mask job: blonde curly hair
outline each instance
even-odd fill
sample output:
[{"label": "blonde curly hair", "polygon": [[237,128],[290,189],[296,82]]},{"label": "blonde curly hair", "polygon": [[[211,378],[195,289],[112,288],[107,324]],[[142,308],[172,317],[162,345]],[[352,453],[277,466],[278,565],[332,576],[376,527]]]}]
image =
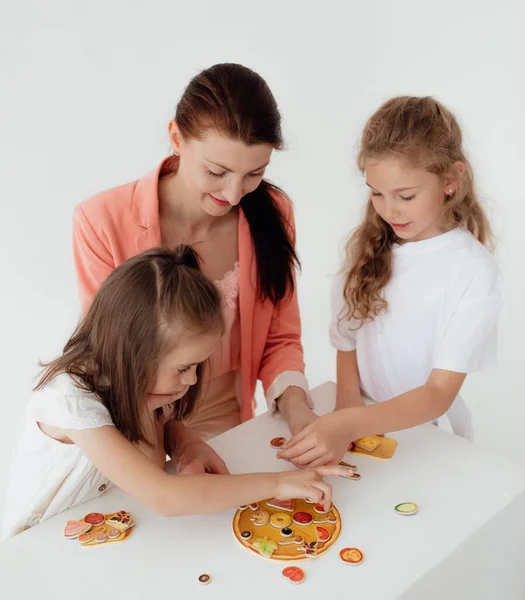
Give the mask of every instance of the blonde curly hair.
[{"label": "blonde curly hair", "polygon": [[[462,133],[455,117],[448,109],[431,97],[395,97],[384,104],[374,113],[365,126],[358,156],[358,168],[364,173],[366,160],[393,157],[402,159],[405,164],[415,168],[423,168],[443,179],[454,177],[458,184],[456,191],[450,196],[446,196],[442,216],[442,230],[446,231],[459,227],[465,227],[483,244],[492,248],[492,232],[486,215],[476,194],[472,169],[462,147]],[[366,321],[372,319],[388,307],[382,292],[392,276],[392,247],[399,239],[391,227],[376,212],[369,197],[363,222],[352,234],[346,247],[344,295],[348,311],[345,316],[359,322],[359,328]],[[462,163],[465,168],[458,169],[456,163]]]}]

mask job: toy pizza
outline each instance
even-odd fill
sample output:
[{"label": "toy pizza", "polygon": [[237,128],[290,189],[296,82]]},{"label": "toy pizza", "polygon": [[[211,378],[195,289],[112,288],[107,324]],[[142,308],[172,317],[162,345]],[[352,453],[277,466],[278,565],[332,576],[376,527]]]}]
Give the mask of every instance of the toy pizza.
[{"label": "toy pizza", "polygon": [[341,517],[334,505],[326,512],[322,505],[316,505],[303,499],[297,499],[284,501],[273,498],[252,505],[239,507],[234,516],[233,523],[233,532],[238,541],[247,549],[266,558],[277,560],[299,560],[307,558],[314,558],[326,552],[337,539],[341,530]]},{"label": "toy pizza", "polygon": [[89,513],[80,521],[69,520],[64,530],[64,536],[68,539],[77,539],[82,546],[91,546],[106,543],[119,542],[124,540],[130,535],[135,522],[131,517],[130,513],[126,511],[120,511],[112,514],[93,513]]}]

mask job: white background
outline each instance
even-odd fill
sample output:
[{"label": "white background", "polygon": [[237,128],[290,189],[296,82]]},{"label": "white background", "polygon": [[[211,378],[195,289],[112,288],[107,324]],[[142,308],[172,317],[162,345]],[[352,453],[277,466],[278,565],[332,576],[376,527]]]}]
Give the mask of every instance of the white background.
[{"label": "white background", "polygon": [[256,70],[268,81],[281,107],[288,150],[275,156],[268,176],[289,193],[295,202],[299,250],[304,266],[299,288],[309,380],[313,386],[335,376],[334,354],[328,342],[330,276],[338,269],[342,239],[357,223],[367,194],[354,162],[358,135],[365,121],[381,102],[397,94],[434,95],[454,110],[461,120],[481,195],[492,214],[507,294],[500,329],[500,365],[496,371],[469,377],[463,395],[473,410],[478,441],[525,459],[523,424],[525,413],[523,341],[525,337],[524,230],[525,105],[524,60],[525,9],[521,0],[496,2],[354,1],[221,0],[128,2],[124,0],[0,1],[0,201],[2,220],[0,263],[0,363],[1,367],[0,468],[0,511],[9,461],[22,411],[27,401],[38,358],[52,359],[66,341],[79,314],[71,251],[72,206],[98,191],[139,177],[155,167],[168,152],[167,124],[186,83],[200,70],[218,62],[240,62]]}]

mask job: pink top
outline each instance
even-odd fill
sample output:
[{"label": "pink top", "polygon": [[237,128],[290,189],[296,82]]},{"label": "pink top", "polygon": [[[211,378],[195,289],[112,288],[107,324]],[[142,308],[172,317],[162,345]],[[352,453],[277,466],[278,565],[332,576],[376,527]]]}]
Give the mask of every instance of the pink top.
[{"label": "pink top", "polygon": [[238,300],[239,294],[239,278],[240,264],[236,262],[233,269],[227,272],[222,279],[214,282],[222,296],[222,307],[226,328],[220,346],[212,357],[203,384],[203,398],[194,414],[187,420],[187,424],[205,440],[209,439],[239,424],[241,420],[239,399],[241,396],[237,387],[237,375],[240,369],[240,324]]},{"label": "pink top", "polygon": [[226,327],[225,333],[221,341],[221,345],[211,360],[211,378],[215,379],[230,371],[240,368],[240,335],[238,303],[239,291],[239,274],[240,266],[237,260],[233,269],[227,272],[222,279],[214,282],[222,297],[222,309]]},{"label": "pink top", "polygon": [[[301,325],[296,292],[292,293],[277,306],[257,296],[257,263],[255,250],[248,222],[241,208],[238,227],[240,360],[242,376],[235,377],[235,386],[241,405],[241,420],[245,421],[253,416],[255,405],[254,398],[257,380],[261,380],[270,412],[276,411],[276,400],[289,386],[296,386],[308,391],[308,386],[304,373],[304,365],[301,341]],[[86,310],[100,285],[114,268],[129,258],[147,249],[161,245],[161,235],[159,219],[158,184],[160,177],[175,170],[178,164],[171,157],[162,161],[156,169],[138,180],[99,193],[77,206],[74,215],[73,250],[83,309]],[[293,242],[295,244],[295,228],[291,203],[284,195],[274,192],[272,196],[286,223]]]}]

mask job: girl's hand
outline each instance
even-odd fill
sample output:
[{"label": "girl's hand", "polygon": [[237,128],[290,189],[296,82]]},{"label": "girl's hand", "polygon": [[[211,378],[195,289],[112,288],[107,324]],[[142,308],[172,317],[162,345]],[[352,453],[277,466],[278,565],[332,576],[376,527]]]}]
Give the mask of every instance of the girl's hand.
[{"label": "girl's hand", "polygon": [[206,473],[223,474],[229,474],[229,471],[220,456],[193,431],[187,426],[182,423],[172,419],[167,422],[164,429],[165,441],[165,445],[168,453],[176,464],[178,474],[202,474]]},{"label": "girl's hand", "polygon": [[216,452],[207,444],[203,440],[189,442],[184,445],[180,453],[177,458],[177,471],[178,475],[211,473],[216,474],[229,474],[229,470],[224,462]]},{"label": "girl's hand", "polygon": [[317,468],[321,466],[340,463],[353,438],[351,429],[348,427],[349,413],[352,409],[345,410],[323,416],[318,418],[290,440],[277,454],[277,458],[288,460],[299,467]]},{"label": "girl's hand", "polygon": [[309,469],[294,471],[289,471],[281,472],[277,474],[278,479],[275,497],[282,500],[286,500],[296,498],[304,498],[317,504],[323,504],[326,511],[330,509],[332,501],[332,486],[322,479],[328,476],[340,476],[347,477],[353,475],[354,471],[345,467],[339,466],[333,466],[331,467],[320,467],[316,469]]}]

